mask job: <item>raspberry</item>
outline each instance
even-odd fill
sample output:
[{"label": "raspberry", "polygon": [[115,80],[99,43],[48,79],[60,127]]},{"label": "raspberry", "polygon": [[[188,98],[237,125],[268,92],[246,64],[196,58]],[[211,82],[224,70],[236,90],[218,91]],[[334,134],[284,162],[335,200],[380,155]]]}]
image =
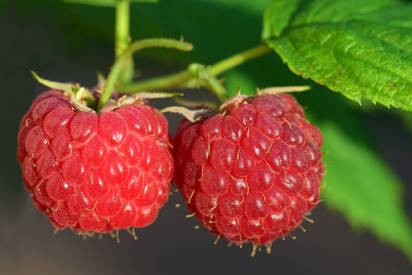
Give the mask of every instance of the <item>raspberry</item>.
[{"label": "raspberry", "polygon": [[23,179],[37,209],[45,214],[57,229],[69,228],[80,233],[98,232],[107,233],[114,230],[144,227],[154,222],[160,209],[168,199],[174,168],[174,163],[170,148],[167,122],[164,116],[148,105],[137,103],[98,113],[78,110],[62,92],[54,90],[41,94],[33,101],[32,105],[21,121],[18,139],[17,157],[22,169]]},{"label": "raspberry", "polygon": [[285,94],[279,95],[262,95],[241,100],[235,98],[226,107],[226,111],[194,123],[184,120],[179,127],[175,141],[176,182],[189,208],[206,228],[213,233],[237,244],[251,242],[255,245],[270,245],[275,239],[285,236],[300,225],[306,213],[314,208],[319,201],[319,186],[324,173],[320,148],[322,141],[320,131],[306,120],[303,110],[292,96]]}]

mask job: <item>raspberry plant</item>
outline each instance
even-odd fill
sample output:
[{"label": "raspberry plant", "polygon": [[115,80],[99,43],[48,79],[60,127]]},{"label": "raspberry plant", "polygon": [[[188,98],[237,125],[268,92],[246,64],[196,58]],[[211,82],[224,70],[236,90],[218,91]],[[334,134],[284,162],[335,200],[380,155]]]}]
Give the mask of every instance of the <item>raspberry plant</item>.
[{"label": "raspberry plant", "polygon": [[[129,15],[130,2],[153,2],[148,1],[85,0],[64,1],[116,8],[117,19],[115,29],[99,12],[97,8],[80,6],[66,9],[66,5],[54,4],[59,13],[68,14],[79,20],[72,20],[76,26],[86,26],[92,30],[102,30],[92,36],[112,37],[112,31],[116,32],[116,52],[117,62],[108,77],[98,107],[102,107],[114,90],[128,95],[146,91],[169,91],[184,88],[205,88],[214,93],[219,101],[223,102],[241,90],[242,94],[253,96],[257,87],[280,85],[311,84],[312,90],[297,95],[298,99],[306,108],[305,112],[310,121],[321,129],[324,141],[323,148],[326,171],[324,182],[326,186],[321,196],[327,205],[343,214],[354,227],[369,230],[379,238],[397,247],[412,258],[412,225],[402,206],[400,181],[377,154],[372,145],[365,145],[363,140],[372,139],[359,120],[359,108],[328,91],[334,91],[365,107],[376,108],[368,102],[411,112],[412,83],[411,76],[412,60],[411,45],[412,37],[411,4],[406,1],[384,0],[312,0],[271,0],[249,1],[245,0],[181,1],[161,1],[157,5],[136,4]],[[190,64],[180,72],[148,79],[135,79],[131,53],[125,53],[130,45],[130,30],[133,37],[149,37],[167,35],[178,37],[182,35],[194,43],[196,50],[189,55],[190,59],[205,62]],[[155,58],[169,60],[186,60],[180,54],[158,53]],[[282,68],[271,50],[275,52],[297,77]],[[255,43],[259,45],[238,54],[231,54]],[[238,68],[244,62],[267,54],[267,56]],[[83,39],[78,31],[72,39],[78,41]],[[152,40],[149,46],[159,46],[159,40]],[[223,27],[231,34],[215,31]],[[224,83],[218,79],[224,72]],[[257,42],[260,31],[261,45]],[[133,24],[129,29],[129,18]],[[313,82],[303,81],[300,77]],[[89,18],[85,24],[83,18]],[[263,27],[260,22],[263,16]]]}]

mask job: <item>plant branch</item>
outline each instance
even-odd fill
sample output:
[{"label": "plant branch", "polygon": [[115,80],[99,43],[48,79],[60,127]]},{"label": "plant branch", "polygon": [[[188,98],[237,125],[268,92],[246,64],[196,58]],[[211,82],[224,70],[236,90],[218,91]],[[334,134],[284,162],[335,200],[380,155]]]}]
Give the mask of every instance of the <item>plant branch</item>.
[{"label": "plant branch", "polygon": [[173,74],[165,76],[152,78],[150,79],[138,81],[134,83],[129,84],[121,88],[121,92],[131,94],[137,93],[140,91],[147,91],[160,89],[164,89],[172,87],[177,87],[188,81],[192,78],[192,73],[187,70],[183,70],[183,71]]},{"label": "plant branch", "polygon": [[217,96],[219,100],[223,102],[226,98],[227,93],[225,89],[221,83],[216,77],[216,76],[211,74],[210,70],[209,70],[203,65],[194,63],[190,65],[188,69],[191,73],[193,77],[196,80],[194,84],[195,85],[207,87],[210,90]]},{"label": "plant branch", "polygon": [[130,5],[129,0],[120,0],[117,2],[116,11],[115,40],[115,54],[116,58],[120,56],[128,47],[130,40]]},{"label": "plant branch", "polygon": [[172,48],[183,51],[190,51],[193,47],[191,43],[171,39],[161,38],[153,38],[151,39],[145,39],[137,41],[133,43],[118,57],[111,70],[109,74],[103,89],[98,105],[98,110],[100,110],[104,105],[111,97],[114,88],[118,80],[122,70],[125,64],[132,55],[137,52],[144,49],[148,48],[157,47]]},{"label": "plant branch", "polygon": [[[121,92],[132,94],[144,90],[148,91],[153,90],[171,88],[181,87],[205,86],[213,91],[220,100],[224,100],[225,96],[223,93],[223,87],[219,87],[219,86],[215,79],[205,82],[205,79],[199,79],[200,75],[214,77],[224,72],[242,64],[247,61],[263,55],[270,51],[269,47],[264,44],[262,44],[253,48],[229,57],[210,66],[205,67],[204,65],[198,64],[192,64],[187,67],[187,69],[181,71],[170,75],[143,80],[128,84],[121,87]],[[193,65],[201,66],[206,70],[199,74],[197,70],[193,70]],[[217,85],[211,85],[212,83]]]},{"label": "plant branch", "polygon": [[[115,36],[115,56],[116,60],[128,47],[130,42],[130,0],[118,0],[116,6],[116,13]],[[126,83],[130,82],[133,78],[134,74],[134,69],[133,58],[130,56],[128,60],[125,64],[122,70],[120,78],[120,83]]]},{"label": "plant branch", "polygon": [[221,61],[214,64],[214,65],[210,66],[208,70],[210,74],[215,76],[220,74],[235,67],[240,65],[249,60],[254,59],[263,55],[269,52],[270,48],[265,44],[262,44],[250,49],[234,55]]}]

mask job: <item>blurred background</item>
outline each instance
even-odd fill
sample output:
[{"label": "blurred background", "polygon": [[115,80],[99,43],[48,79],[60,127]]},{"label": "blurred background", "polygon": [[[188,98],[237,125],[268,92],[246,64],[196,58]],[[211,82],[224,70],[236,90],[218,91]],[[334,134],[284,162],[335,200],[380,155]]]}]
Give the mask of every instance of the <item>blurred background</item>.
[{"label": "blurred background", "polygon": [[[137,231],[139,238],[136,242],[123,231],[120,235],[120,244],[108,236],[85,240],[67,230],[54,235],[52,227],[43,215],[35,211],[28,194],[24,191],[19,167],[15,155],[19,120],[30,105],[33,98],[45,89],[31,77],[29,70],[33,69],[46,78],[58,81],[74,81],[90,87],[96,85],[96,71],[107,73],[113,61],[114,9],[69,4],[54,0],[31,1],[27,0],[0,1],[0,53],[2,64],[0,71],[2,96],[1,121],[0,190],[0,274],[122,274],[346,274],[412,274],[412,265],[405,254],[410,253],[410,219],[412,215],[412,178],[410,159],[412,155],[412,115],[394,110],[389,113],[383,109],[363,103],[363,109],[337,94],[293,75],[274,53],[250,62],[224,75],[228,91],[235,93],[239,87],[247,93],[253,93],[257,87],[309,84],[314,88],[297,99],[305,106],[309,116],[323,130],[325,139],[324,154],[328,173],[324,182],[323,201],[313,213],[314,224],[305,223],[306,233],[295,231],[296,240],[289,239],[274,242],[271,255],[262,252],[253,258],[249,257],[251,246],[228,248],[225,240],[213,245],[215,238],[203,229],[195,230],[196,220],[184,218],[188,213],[179,194],[174,193],[154,224],[148,228]],[[258,44],[260,40],[261,16],[268,1],[228,0],[164,0],[157,4],[139,4],[133,6],[131,27],[133,39],[162,36],[178,38],[182,35],[196,47],[193,52],[184,54],[165,50],[149,50],[135,57],[140,78],[175,72],[193,61],[209,64]],[[206,90],[187,91],[187,99],[214,100]],[[180,117],[168,114],[172,134],[176,129]],[[171,100],[159,100],[152,102],[159,107],[174,104]]]}]

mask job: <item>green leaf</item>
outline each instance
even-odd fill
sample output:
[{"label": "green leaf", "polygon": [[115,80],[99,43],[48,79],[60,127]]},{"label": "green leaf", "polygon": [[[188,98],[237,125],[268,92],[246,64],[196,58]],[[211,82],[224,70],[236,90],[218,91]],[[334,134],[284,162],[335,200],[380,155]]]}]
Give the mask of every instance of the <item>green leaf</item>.
[{"label": "green leaf", "polygon": [[[284,28],[286,28],[292,15],[298,7],[299,3],[299,0],[282,0],[278,1],[273,1],[271,5],[267,8],[265,12],[263,29],[262,34],[262,38],[269,38],[272,36],[276,37],[280,35]],[[271,15],[276,13],[276,16]]]},{"label": "green leaf", "polygon": [[[63,0],[64,2],[74,4],[83,4],[96,6],[111,7],[115,7],[117,3],[120,0]],[[159,1],[157,0],[128,0],[132,3],[156,3]]]},{"label": "green leaf", "polygon": [[266,10],[264,18],[263,38],[281,57],[293,72],[305,78],[310,78],[334,91],[340,92],[347,97],[360,103],[362,97],[388,107],[392,106],[412,112],[412,4],[390,0],[279,0],[273,2]]},{"label": "green leaf", "polygon": [[400,182],[371,149],[353,139],[335,124],[331,123],[324,123],[321,127],[325,143],[324,147],[327,151],[324,158],[327,167],[325,179],[326,186],[322,195],[328,206],[341,212],[354,227],[360,229],[367,229],[383,241],[391,244],[401,250],[412,260],[412,226],[402,206]]}]

